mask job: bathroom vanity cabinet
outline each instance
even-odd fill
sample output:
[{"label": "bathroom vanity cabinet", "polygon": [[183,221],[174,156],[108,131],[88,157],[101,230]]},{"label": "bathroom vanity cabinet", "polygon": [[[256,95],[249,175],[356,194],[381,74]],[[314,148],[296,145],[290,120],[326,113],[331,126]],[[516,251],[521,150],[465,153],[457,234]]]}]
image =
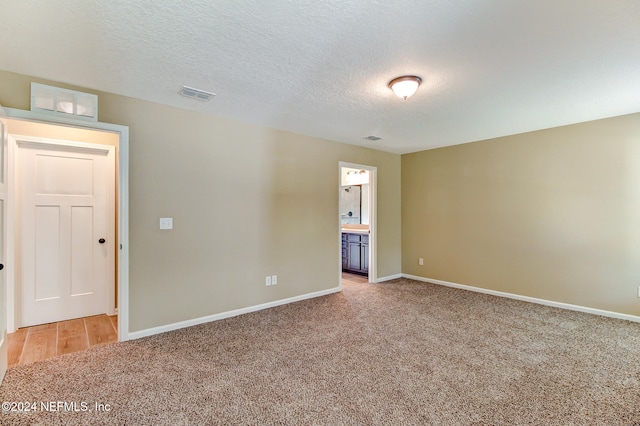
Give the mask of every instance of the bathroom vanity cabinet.
[{"label": "bathroom vanity cabinet", "polygon": [[369,235],[360,233],[342,233],[342,271],[364,275],[368,275],[369,261]]}]

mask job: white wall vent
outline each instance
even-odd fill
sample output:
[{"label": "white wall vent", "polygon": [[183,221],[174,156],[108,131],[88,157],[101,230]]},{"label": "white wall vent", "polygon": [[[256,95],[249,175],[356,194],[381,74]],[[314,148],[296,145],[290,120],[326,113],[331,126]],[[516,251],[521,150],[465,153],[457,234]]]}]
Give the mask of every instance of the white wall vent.
[{"label": "white wall vent", "polygon": [[31,111],[34,112],[50,114],[63,117],[74,118],[97,122],[98,118],[98,99],[97,95],[70,90],[31,82]]},{"label": "white wall vent", "polygon": [[196,99],[203,102],[208,101],[217,94],[210,92],[195,88],[187,86],[183,86],[179,93],[183,96]]}]

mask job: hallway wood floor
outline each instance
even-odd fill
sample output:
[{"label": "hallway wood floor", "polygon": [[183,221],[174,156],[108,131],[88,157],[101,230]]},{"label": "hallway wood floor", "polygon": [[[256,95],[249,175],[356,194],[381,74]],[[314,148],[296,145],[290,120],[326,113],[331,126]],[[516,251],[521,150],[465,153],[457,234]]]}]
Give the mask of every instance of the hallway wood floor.
[{"label": "hallway wood floor", "polygon": [[23,328],[7,335],[8,341],[8,362],[9,366],[21,364],[26,364],[65,354],[84,350],[96,345],[117,342],[117,315],[109,316],[105,314],[94,316]]}]

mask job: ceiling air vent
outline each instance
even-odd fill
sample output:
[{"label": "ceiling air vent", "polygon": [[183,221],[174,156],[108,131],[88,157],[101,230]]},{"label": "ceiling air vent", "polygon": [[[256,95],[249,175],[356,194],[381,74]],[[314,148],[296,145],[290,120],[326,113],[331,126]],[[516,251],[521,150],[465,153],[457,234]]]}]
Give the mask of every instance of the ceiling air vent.
[{"label": "ceiling air vent", "polygon": [[371,135],[363,138],[364,140],[373,141],[377,141],[382,139],[382,138],[377,136]]},{"label": "ceiling air vent", "polygon": [[196,99],[203,102],[208,101],[215,96],[215,93],[209,92],[191,87],[187,86],[183,86],[179,93],[183,96],[191,98]]},{"label": "ceiling air vent", "polygon": [[98,99],[97,95],[70,90],[31,82],[31,111],[65,117],[93,121],[97,121],[98,117]]}]

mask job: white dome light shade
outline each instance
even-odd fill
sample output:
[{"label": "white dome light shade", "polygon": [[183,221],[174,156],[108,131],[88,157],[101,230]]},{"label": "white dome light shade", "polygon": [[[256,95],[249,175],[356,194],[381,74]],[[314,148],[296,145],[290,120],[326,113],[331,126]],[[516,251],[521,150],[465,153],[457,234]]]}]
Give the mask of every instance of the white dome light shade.
[{"label": "white dome light shade", "polygon": [[394,79],[388,83],[389,88],[399,97],[405,100],[409,97],[413,95],[417,90],[422,81],[420,77],[414,76],[403,76]]}]

